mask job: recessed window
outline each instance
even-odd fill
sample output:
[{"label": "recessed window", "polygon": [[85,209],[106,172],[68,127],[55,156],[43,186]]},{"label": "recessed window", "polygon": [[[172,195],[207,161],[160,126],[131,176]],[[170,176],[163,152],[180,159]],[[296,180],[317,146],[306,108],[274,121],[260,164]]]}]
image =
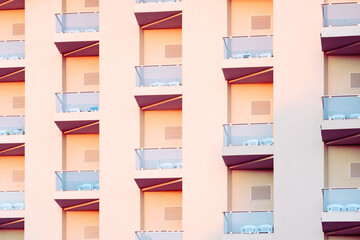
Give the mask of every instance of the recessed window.
[{"label": "recessed window", "polygon": [[87,149],[85,150],[84,151],[84,162],[89,162],[87,163],[94,162],[99,162],[99,150],[97,149]]},{"label": "recessed window", "polygon": [[99,239],[99,226],[84,226],[84,239]]},{"label": "recessed window", "polygon": [[181,58],[182,56],[182,45],[180,44],[175,44],[173,45],[165,45],[165,58]]},{"label": "recessed window", "polygon": [[251,200],[271,200],[271,186],[252,186],[251,189]]},{"label": "recessed window", "polygon": [[350,163],[350,176],[351,178],[355,178],[360,177],[360,162],[356,162],[354,163]]},{"label": "recessed window", "polygon": [[360,73],[350,73],[350,87],[353,88],[360,88]]},{"label": "recessed window", "polygon": [[23,23],[15,23],[17,24],[13,24],[13,36],[24,35],[25,35],[25,24]]},{"label": "recessed window", "polygon": [[266,15],[262,16],[252,16],[251,19],[251,30],[262,30],[271,29],[271,16],[269,15]]},{"label": "recessed window", "polygon": [[182,220],[182,207],[165,207],[165,211],[164,218],[166,220]]},{"label": "recessed window", "polygon": [[13,183],[18,182],[24,182],[25,180],[25,171],[23,170],[13,170],[12,173],[12,181]]},{"label": "recessed window", "polygon": [[85,7],[99,7],[99,0],[85,0]]},{"label": "recessed window", "polygon": [[92,72],[90,73],[84,73],[84,84],[85,86],[92,85],[99,85],[99,72]]},{"label": "recessed window", "polygon": [[17,97],[13,97],[13,107],[14,109],[25,108],[25,96],[15,96]]},{"label": "recessed window", "polygon": [[168,140],[182,139],[182,126],[169,126],[165,127],[165,139]]},{"label": "recessed window", "polygon": [[271,113],[271,101],[252,101],[251,104],[251,115],[270,115]]}]

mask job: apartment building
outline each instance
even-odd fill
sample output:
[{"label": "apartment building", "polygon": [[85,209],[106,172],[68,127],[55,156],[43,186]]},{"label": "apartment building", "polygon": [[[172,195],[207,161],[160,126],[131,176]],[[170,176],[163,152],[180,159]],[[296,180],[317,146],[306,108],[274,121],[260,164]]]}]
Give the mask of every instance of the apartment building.
[{"label": "apartment building", "polygon": [[77,240],[81,239],[188,240],[353,240],[360,238],[360,3],[337,0],[307,0],[300,2],[281,0],[228,0],[222,1],[176,0],[0,0],[0,240]]}]

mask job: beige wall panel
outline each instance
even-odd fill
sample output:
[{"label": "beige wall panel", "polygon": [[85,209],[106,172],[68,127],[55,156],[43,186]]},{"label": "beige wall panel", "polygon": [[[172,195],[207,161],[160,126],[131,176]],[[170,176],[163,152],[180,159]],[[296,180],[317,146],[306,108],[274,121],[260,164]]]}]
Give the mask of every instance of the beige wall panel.
[{"label": "beige wall panel", "polygon": [[2,229],[0,232],[0,240],[23,240],[24,238],[24,230],[10,230]]},{"label": "beige wall panel", "polygon": [[16,170],[24,170],[25,166],[24,165],[24,157],[22,156],[2,156],[4,157],[0,157],[0,191],[8,190],[24,190],[24,182],[13,182],[13,171]]},{"label": "beige wall panel", "polygon": [[[159,29],[155,30],[144,30],[144,47],[143,51],[144,57],[144,65],[153,64],[179,64],[183,61],[181,57],[177,58],[172,57],[166,58],[166,53],[165,49],[166,49],[165,45],[175,45],[182,44],[182,29]],[[168,56],[174,55],[174,52]]]},{"label": "beige wall panel", "polygon": [[[256,1],[248,0],[231,0],[231,35],[234,36],[262,35],[265,34],[272,34],[273,30],[272,31],[273,7],[273,0],[254,0]],[[251,20],[252,16],[265,16],[270,14],[271,20],[270,29],[264,29],[252,30],[252,24]]]},{"label": "beige wall panel", "polygon": [[350,88],[350,73],[360,73],[360,56],[353,55],[355,56],[328,56],[328,95],[332,95],[355,94],[360,94],[360,88]]},{"label": "beige wall panel", "polygon": [[99,170],[99,162],[86,162],[84,157],[85,153],[85,150],[99,149],[99,134],[67,134],[66,137],[66,170]]},{"label": "beige wall panel", "polygon": [[[86,1],[88,0],[65,0],[66,4],[66,12],[84,12],[95,11],[99,11],[99,7],[93,6],[95,7],[86,7]],[[93,0],[90,2],[94,2]]]},{"label": "beige wall panel", "polygon": [[[255,211],[269,211],[273,210],[273,171],[268,171],[264,170],[262,171],[232,170],[232,210]],[[251,200],[251,186],[271,186],[271,200]]]},{"label": "beige wall panel", "polygon": [[25,83],[23,82],[10,82],[6,83],[0,83],[0,115],[24,115],[25,113],[25,108],[13,108],[13,97],[16,97],[25,96]]},{"label": "beige wall panel", "polygon": [[173,137],[179,134],[171,134],[172,137],[166,137],[166,131],[167,127],[173,127],[182,126],[182,110],[167,110],[165,111],[145,111],[144,126],[144,131],[145,131],[144,135],[145,139],[144,143],[144,147],[178,147],[182,146],[182,139],[174,139]]},{"label": "beige wall panel", "polygon": [[93,57],[70,57],[66,58],[66,87],[65,91],[70,91],[68,92],[77,91],[95,91],[99,90],[99,85],[84,85],[84,73],[90,73],[99,72],[99,57],[95,56]]},{"label": "beige wall panel", "polygon": [[80,240],[84,239],[84,227],[87,226],[99,226],[99,212],[97,211],[68,211],[65,213],[66,221],[66,240]]},{"label": "beige wall panel", "polygon": [[360,162],[359,156],[360,156],[360,146],[328,146],[328,167],[329,165],[328,176],[329,182],[328,187],[358,187],[360,184],[360,177],[354,178],[350,178],[350,163],[355,162]]},{"label": "beige wall panel", "polygon": [[0,27],[1,31],[0,32],[0,41],[7,40],[23,40],[25,36],[23,35],[13,35],[13,24],[24,23],[25,21],[25,17],[24,10],[8,10],[6,11],[1,11],[0,16]]},{"label": "beige wall panel", "polygon": [[165,191],[163,192],[145,192],[144,195],[144,230],[182,230],[182,220],[165,220],[165,208],[170,207],[182,207],[182,191]]},{"label": "beige wall panel", "polygon": [[[272,106],[273,100],[273,84],[269,83],[270,84],[231,84],[231,123],[242,123],[273,122],[273,110]],[[251,115],[251,106],[252,101],[271,101],[271,115]]]}]

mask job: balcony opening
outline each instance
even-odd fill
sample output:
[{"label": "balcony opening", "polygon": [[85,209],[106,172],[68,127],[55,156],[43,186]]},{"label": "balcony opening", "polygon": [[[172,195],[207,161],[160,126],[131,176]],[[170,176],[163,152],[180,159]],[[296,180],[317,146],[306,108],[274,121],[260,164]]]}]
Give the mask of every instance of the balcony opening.
[{"label": "balcony opening", "polygon": [[136,149],[136,170],[159,169],[182,169],[182,148],[146,148],[144,149]]},{"label": "balcony opening", "polygon": [[65,211],[65,227],[66,239],[70,240],[81,239],[99,239],[99,211]]},{"label": "balcony opening", "polygon": [[140,66],[136,67],[136,87],[152,87],[173,86],[181,86],[182,84],[181,69],[181,65],[157,65],[153,66],[147,65],[149,66]]}]

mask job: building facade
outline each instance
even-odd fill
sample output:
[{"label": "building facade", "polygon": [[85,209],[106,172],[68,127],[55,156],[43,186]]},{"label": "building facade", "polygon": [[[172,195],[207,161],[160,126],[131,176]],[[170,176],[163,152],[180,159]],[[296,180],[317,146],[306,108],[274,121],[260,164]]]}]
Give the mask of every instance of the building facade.
[{"label": "building facade", "polygon": [[150,240],[360,240],[360,3],[337,0],[307,0],[300,2],[285,0],[119,0],[0,0],[0,240],[40,240],[119,239]]}]

